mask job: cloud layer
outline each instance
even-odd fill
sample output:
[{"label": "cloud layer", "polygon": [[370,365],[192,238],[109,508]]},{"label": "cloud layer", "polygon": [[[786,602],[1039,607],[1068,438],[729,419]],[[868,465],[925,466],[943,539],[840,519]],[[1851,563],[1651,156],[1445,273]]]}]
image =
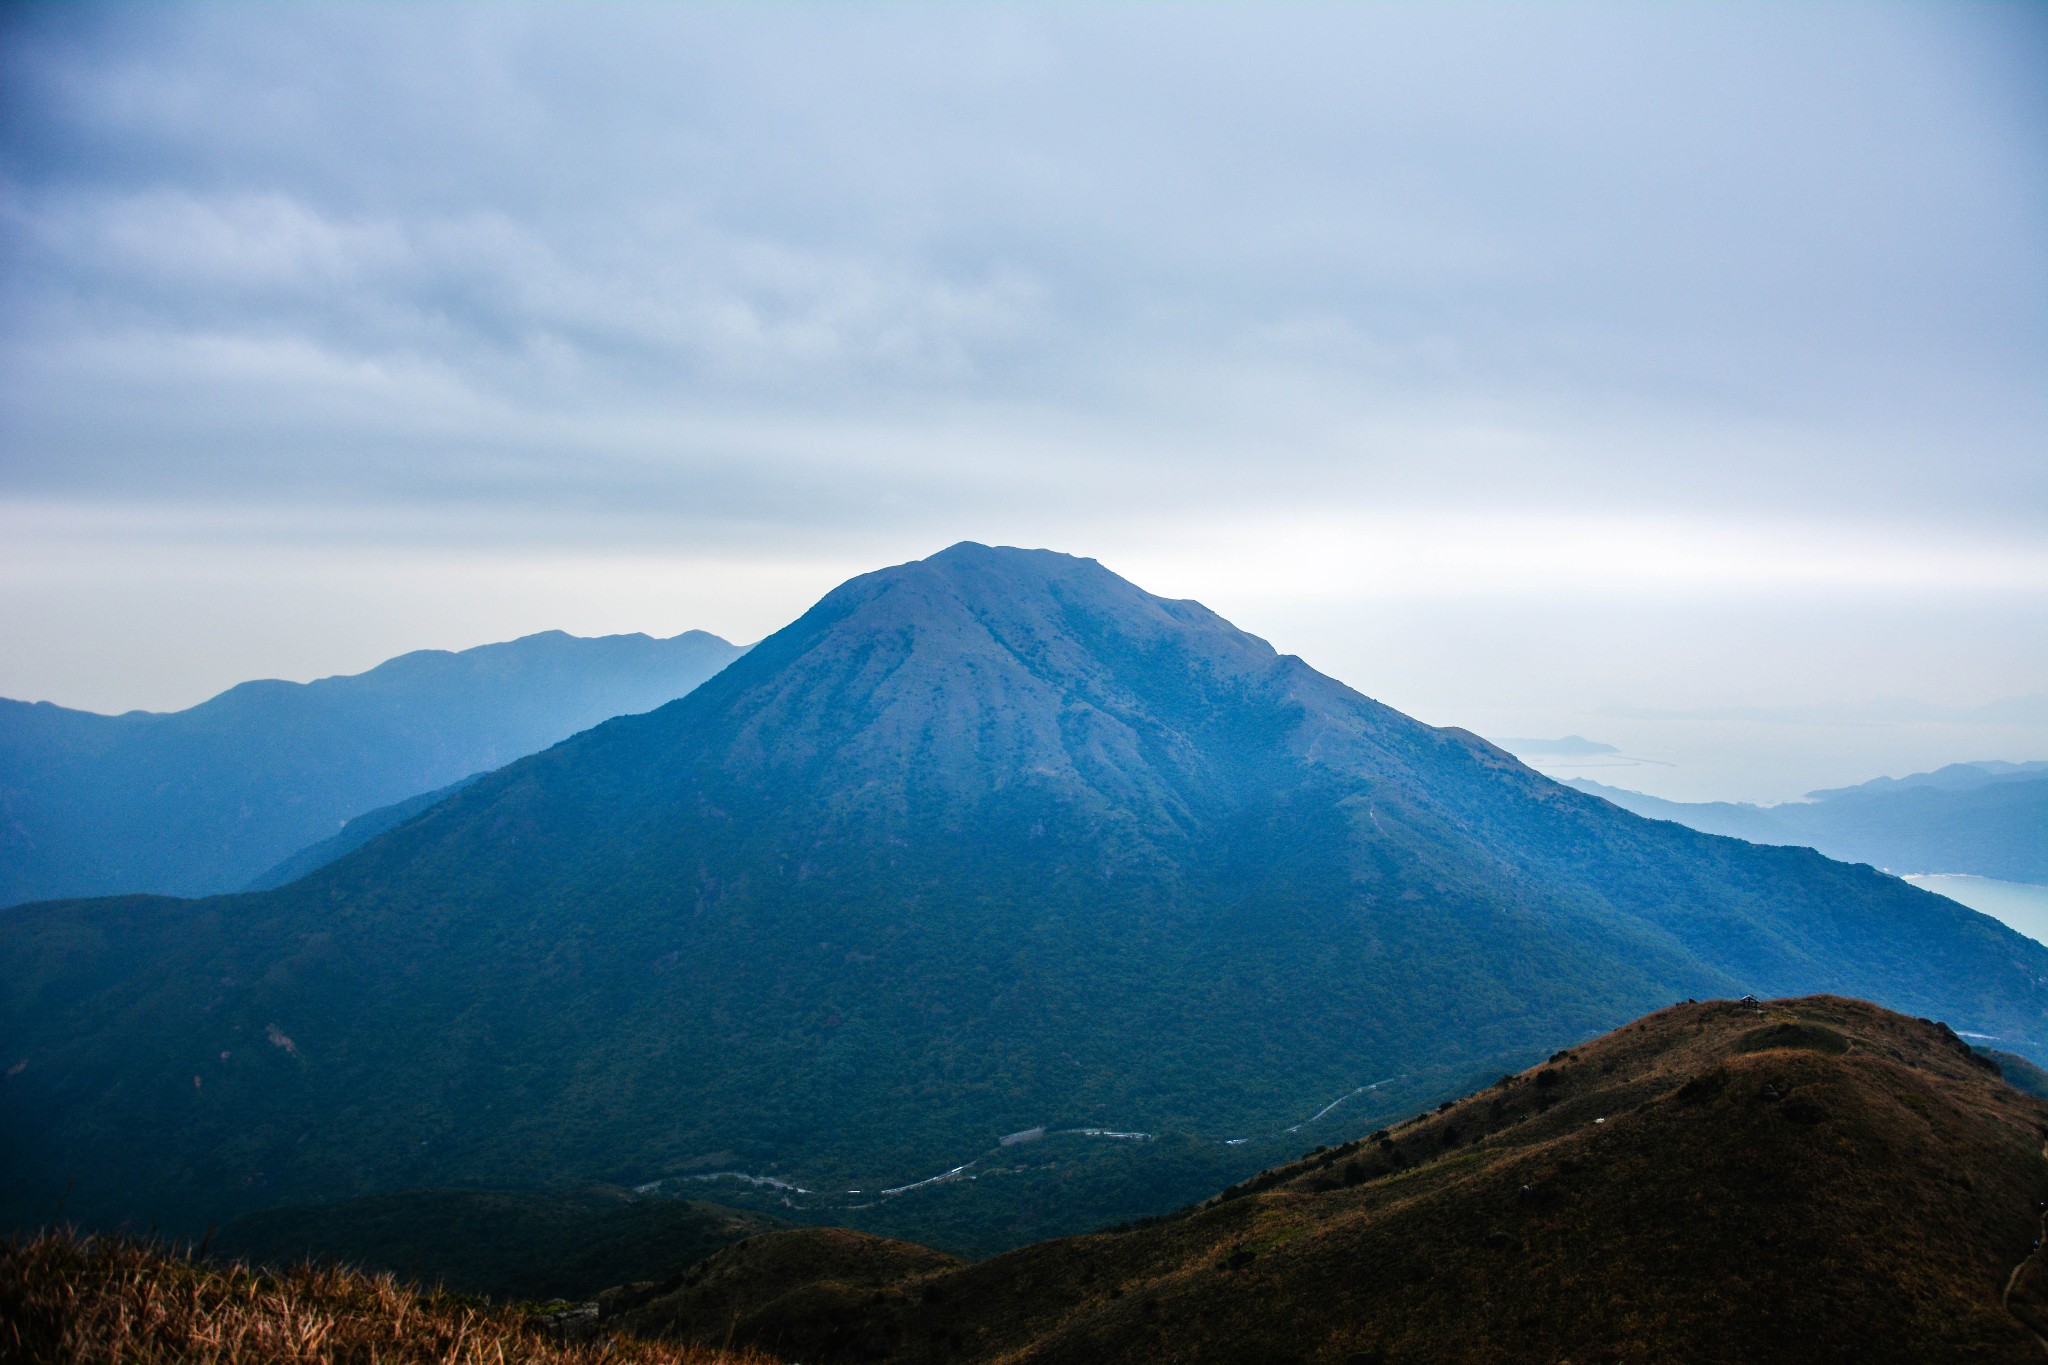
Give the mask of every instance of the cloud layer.
[{"label": "cloud layer", "polygon": [[[568,7],[224,8],[17,11],[7,47],[7,485],[18,495],[553,499],[566,484],[601,502],[701,504],[700,488],[780,506],[783,477],[980,497],[993,487],[1050,500],[1031,469],[1070,450],[1235,500],[1281,467],[1350,495],[1438,497],[1483,474],[1498,496],[1907,509],[2040,516],[2048,163],[2023,115],[2041,111],[2040,69],[1992,52],[2042,30],[2011,14],[1903,9],[1068,9]],[[834,490],[793,520],[853,513],[860,488]]]},{"label": "cloud layer", "polygon": [[1336,602],[1399,590],[1600,595],[1632,564],[1636,586],[1757,593],[1779,587],[1977,594],[2042,596],[2048,574],[2048,16],[2025,6],[195,6],[13,6],[0,19],[0,500],[21,535],[0,569],[0,612],[50,593],[100,602],[67,565],[96,555],[165,573],[225,554],[443,555],[720,562],[761,586],[928,551],[961,536],[1025,540],[1249,579],[1293,576],[1308,598]]}]

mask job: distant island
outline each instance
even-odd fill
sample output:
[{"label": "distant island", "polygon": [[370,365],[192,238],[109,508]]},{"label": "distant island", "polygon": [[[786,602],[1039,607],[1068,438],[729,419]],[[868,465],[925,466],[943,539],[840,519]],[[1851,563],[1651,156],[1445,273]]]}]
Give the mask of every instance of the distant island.
[{"label": "distant island", "polygon": [[1644,816],[1760,843],[1805,846],[1846,861],[1868,863],[1898,874],[1968,874],[2015,882],[2048,884],[2048,762],[1985,761],[1955,764],[1902,778],[1881,777],[1855,786],[1814,791],[1803,801],[1767,806],[1739,803],[1686,803],[1669,801],[1575,776],[1565,783]]}]

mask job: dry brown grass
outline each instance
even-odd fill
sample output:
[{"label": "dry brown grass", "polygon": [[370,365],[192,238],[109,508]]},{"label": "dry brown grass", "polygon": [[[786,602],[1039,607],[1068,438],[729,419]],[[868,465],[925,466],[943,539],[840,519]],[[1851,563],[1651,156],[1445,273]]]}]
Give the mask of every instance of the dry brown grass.
[{"label": "dry brown grass", "polygon": [[154,1365],[158,1362],[206,1362],[210,1365],[372,1365],[503,1365],[507,1362],[583,1365],[773,1365],[765,1356],[621,1339],[574,1345],[554,1344],[536,1332],[521,1312],[421,1290],[392,1278],[330,1268],[302,1267],[279,1276],[194,1261],[183,1254],[143,1242],[52,1232],[6,1243],[0,1251],[0,1359],[45,1365]]}]

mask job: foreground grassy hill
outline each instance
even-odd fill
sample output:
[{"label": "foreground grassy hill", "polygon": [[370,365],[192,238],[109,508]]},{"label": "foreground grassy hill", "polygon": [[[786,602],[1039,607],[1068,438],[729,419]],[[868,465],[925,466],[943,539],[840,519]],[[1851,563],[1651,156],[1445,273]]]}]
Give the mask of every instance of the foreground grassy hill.
[{"label": "foreground grassy hill", "polygon": [[418,1291],[387,1276],[371,1277],[347,1271],[306,1269],[271,1276],[195,1263],[179,1253],[133,1241],[52,1233],[0,1246],[0,1359],[27,1365],[88,1365],[99,1362],[147,1365],[202,1361],[217,1365],[428,1365],[503,1365],[507,1361],[560,1365],[772,1365],[760,1356],[694,1346],[613,1340],[588,1345],[551,1342],[527,1313],[479,1306],[474,1300]]},{"label": "foreground grassy hill", "polygon": [[2048,1192],[2048,1105],[2016,1091],[1944,1026],[1825,995],[1750,1006],[1724,1001],[1675,1005],[1419,1118],[1275,1169],[1156,1226],[1045,1242],[971,1266],[907,1245],[844,1231],[786,1231],[739,1243],[675,1280],[607,1295],[610,1321],[627,1331],[698,1341],[743,1341],[811,1362],[1304,1362],[1969,1361],[2038,1360],[2048,1328],[2048,1268],[2034,1249]]}]

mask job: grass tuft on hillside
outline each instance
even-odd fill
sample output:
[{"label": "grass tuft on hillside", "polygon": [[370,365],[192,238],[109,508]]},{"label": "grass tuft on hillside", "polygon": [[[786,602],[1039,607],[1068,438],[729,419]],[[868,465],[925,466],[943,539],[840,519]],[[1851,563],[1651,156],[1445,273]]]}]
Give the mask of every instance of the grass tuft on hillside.
[{"label": "grass tuft on hillside", "polygon": [[211,1365],[413,1365],[502,1365],[509,1361],[567,1365],[772,1365],[766,1357],[683,1344],[612,1339],[584,1344],[557,1344],[538,1331],[531,1314],[459,1296],[422,1291],[393,1277],[306,1266],[274,1276],[210,1264],[155,1243],[50,1231],[0,1245],[0,1359],[31,1365],[83,1365],[88,1362],[154,1365],[158,1362],[207,1362]]}]

